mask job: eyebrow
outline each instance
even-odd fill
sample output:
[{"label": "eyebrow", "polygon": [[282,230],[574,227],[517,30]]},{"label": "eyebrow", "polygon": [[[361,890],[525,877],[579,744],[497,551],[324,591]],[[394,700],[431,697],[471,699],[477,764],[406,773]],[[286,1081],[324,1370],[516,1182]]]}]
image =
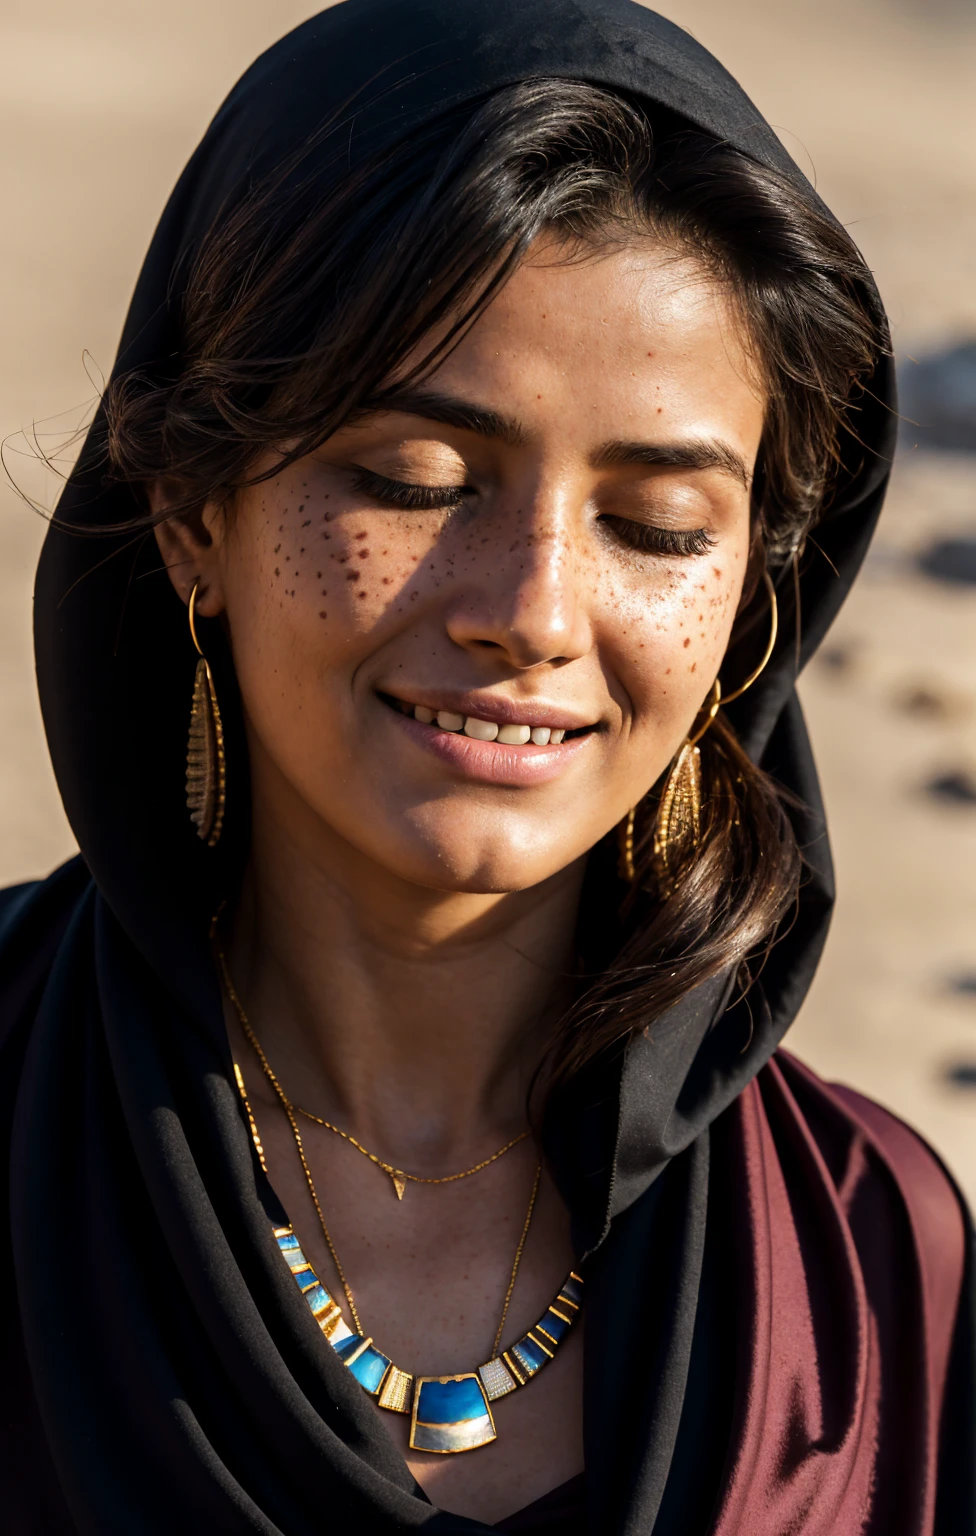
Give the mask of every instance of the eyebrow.
[{"label": "eyebrow", "polygon": [[700,470],[716,469],[731,476],[748,491],[751,485],[752,476],[742,456],[728,444],[718,439],[692,439],[687,441],[658,443],[615,441],[603,445],[592,458],[595,467],[619,465],[636,465],[659,466]]},{"label": "eyebrow", "polygon": [[[501,442],[510,447],[524,447],[530,440],[530,435],[517,419],[455,396],[421,389],[394,387],[371,399],[364,407],[364,411],[396,411],[417,416]],[[636,465],[697,470],[715,469],[732,477],[748,491],[751,485],[752,476],[742,456],[727,443],[719,439],[692,439],[659,443],[614,440],[604,444],[590,457],[594,468]]]},{"label": "eyebrow", "polygon": [[364,409],[371,411],[396,411],[415,415],[449,426],[472,432],[482,437],[498,440],[511,447],[523,447],[529,439],[529,435],[515,418],[506,417],[495,411],[454,396],[418,389],[398,389],[394,387],[369,401]]}]

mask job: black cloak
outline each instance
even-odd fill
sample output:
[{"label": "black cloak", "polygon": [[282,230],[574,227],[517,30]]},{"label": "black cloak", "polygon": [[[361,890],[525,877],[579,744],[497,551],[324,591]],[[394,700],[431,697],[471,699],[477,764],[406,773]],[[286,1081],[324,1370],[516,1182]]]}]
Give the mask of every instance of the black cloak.
[{"label": "black cloak", "polygon": [[[9,1535],[194,1531],[379,1535],[418,1527],[473,1536],[480,1523],[434,1510],[413,1481],[369,1401],[323,1340],[281,1261],[267,1214],[273,1204],[241,1116],[206,932],[213,908],[238,875],[246,843],[247,804],[230,804],[228,836],[215,854],[196,841],[182,804],[185,736],[194,664],[184,616],[147,540],[74,536],[70,526],[121,522],[138,512],[129,491],[102,483],[102,417],[97,419],[44,546],[36,586],[36,666],[52,762],[82,854],[42,883],[5,893],[0,904],[0,1134],[5,1212],[2,1523]],[[776,1047],[800,1006],[822,949],[833,893],[817,778],[796,693],[795,609],[783,583],[783,639],[765,675],[731,715],[748,752],[802,800],[798,833],[811,867],[792,930],[775,948],[749,1007],[727,1010],[728,977],[700,987],[614,1062],[584,1074],[552,1112],[544,1133],[588,1279],[585,1399],[587,1529],[602,1536],[783,1536],[783,1532],[937,1536],[976,1531],[971,1271],[962,1206],[933,1156],[899,1122],[855,1095],[828,1088]],[[815,195],[739,85],[687,33],[630,0],[347,0],[301,26],[261,57],[229,95],[176,187],[151,245],[125,326],[118,366],[162,374],[177,363],[181,274],[214,218],[352,97],[342,131],[351,164],[444,111],[526,77],[569,77],[626,91],[726,140]],[[894,442],[891,369],[883,362],[863,406],[858,454],[801,573],[801,662],[819,645],[858,570],[881,506]]]}]

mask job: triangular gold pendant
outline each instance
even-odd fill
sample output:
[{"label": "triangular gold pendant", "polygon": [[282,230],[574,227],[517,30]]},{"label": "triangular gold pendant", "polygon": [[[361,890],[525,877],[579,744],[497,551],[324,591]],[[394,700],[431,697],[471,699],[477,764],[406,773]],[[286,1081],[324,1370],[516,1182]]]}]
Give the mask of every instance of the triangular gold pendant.
[{"label": "triangular gold pendant", "polygon": [[398,1200],[402,1201],[406,1185],[406,1180],[394,1172],[391,1177]]}]

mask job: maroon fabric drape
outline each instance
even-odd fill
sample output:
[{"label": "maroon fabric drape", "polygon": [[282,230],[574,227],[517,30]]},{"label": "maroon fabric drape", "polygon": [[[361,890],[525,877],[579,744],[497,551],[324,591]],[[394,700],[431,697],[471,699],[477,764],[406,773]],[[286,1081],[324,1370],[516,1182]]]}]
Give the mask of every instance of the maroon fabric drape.
[{"label": "maroon fabric drape", "polygon": [[734,1109],[741,1192],[737,1404],[731,1463],[713,1528],[715,1536],[866,1536],[927,1536],[934,1528],[938,1442],[946,1372],[964,1270],[965,1218],[953,1188],[933,1153],[901,1121],[851,1089],[828,1086],[788,1053],[780,1052],[739,1097]]}]

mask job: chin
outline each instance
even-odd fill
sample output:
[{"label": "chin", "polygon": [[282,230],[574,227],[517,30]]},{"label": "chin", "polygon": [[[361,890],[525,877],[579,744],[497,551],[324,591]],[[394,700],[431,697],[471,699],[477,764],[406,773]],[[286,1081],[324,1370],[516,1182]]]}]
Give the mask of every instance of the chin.
[{"label": "chin", "polygon": [[[575,842],[560,854],[549,837],[533,839],[528,845],[524,836],[485,835],[483,830],[465,836],[462,829],[454,826],[447,835],[422,837],[391,840],[375,850],[374,857],[400,878],[418,886],[444,891],[489,895],[513,893],[537,886],[574,862],[584,851]],[[394,841],[400,845],[391,856],[391,845]]]}]

